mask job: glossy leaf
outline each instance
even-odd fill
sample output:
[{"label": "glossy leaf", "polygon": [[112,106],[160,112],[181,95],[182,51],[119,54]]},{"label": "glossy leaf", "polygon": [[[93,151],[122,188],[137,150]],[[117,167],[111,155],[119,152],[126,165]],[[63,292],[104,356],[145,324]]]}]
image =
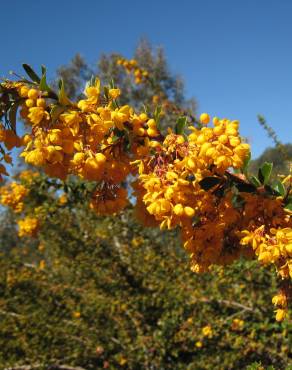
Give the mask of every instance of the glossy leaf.
[{"label": "glossy leaf", "polygon": [[250,178],[250,182],[256,187],[260,187],[262,185],[258,178],[255,176],[251,176]]},{"label": "glossy leaf", "polygon": [[261,167],[259,170],[258,175],[258,177],[261,183],[264,184],[268,184],[272,172],[273,164],[271,163],[265,162]]},{"label": "glossy leaf", "polygon": [[279,193],[280,195],[284,197],[286,192],[285,188],[281,181],[277,180],[276,181],[274,185],[273,184],[273,189]]},{"label": "glossy leaf", "polygon": [[30,65],[26,64],[22,64],[23,67],[28,76],[32,79],[31,80],[37,83],[40,83],[40,78],[32,68]]},{"label": "glossy leaf", "polygon": [[221,181],[221,179],[217,177],[206,177],[198,183],[205,191],[209,190],[220,183]]}]

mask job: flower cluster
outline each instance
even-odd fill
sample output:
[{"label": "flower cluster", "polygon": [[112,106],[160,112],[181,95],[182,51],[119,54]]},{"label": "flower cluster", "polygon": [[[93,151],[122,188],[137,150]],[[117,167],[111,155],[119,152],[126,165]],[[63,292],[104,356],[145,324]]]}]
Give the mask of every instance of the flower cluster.
[{"label": "flower cluster", "polygon": [[108,215],[120,212],[123,208],[124,209],[128,202],[127,199],[127,193],[126,189],[116,185],[110,185],[104,182],[104,186],[93,193],[92,199],[90,203],[90,208],[95,210],[98,214],[103,215]]},{"label": "flower cluster", "polygon": [[[200,181],[213,175],[220,176],[230,167],[237,168],[242,166],[249,152],[249,145],[241,142],[238,132],[238,122],[233,122],[215,119],[215,127],[192,128],[192,132],[187,138],[170,132],[162,143],[158,143],[155,148],[155,152],[139,162],[139,179],[141,186],[136,191],[140,213],[145,213],[141,204],[140,197],[148,213],[154,217],[161,227],[171,229],[177,226],[181,228],[182,239],[185,247],[191,254],[193,269],[198,272],[208,270],[212,264],[226,264],[237,258],[241,249],[236,233],[241,214],[232,204],[232,193],[227,191],[220,198],[211,192],[203,190],[200,185]],[[205,126],[209,121],[209,115],[202,115],[201,121]],[[224,143],[220,137],[224,135],[228,138]]]},{"label": "flower cluster", "polygon": [[0,204],[7,206],[13,209],[15,211],[14,212],[18,213],[22,212],[24,205],[23,201],[24,199],[27,195],[29,191],[29,189],[22,185],[16,182],[11,182],[11,183],[7,185],[0,188]]},{"label": "flower cluster", "polygon": [[0,176],[0,182],[3,181],[3,175],[8,176],[5,165],[4,166],[3,162],[9,164],[12,162],[12,159],[9,152],[11,150],[15,147],[20,147],[21,145],[21,140],[16,134],[14,130],[10,128],[9,129],[4,127],[4,126],[0,121],[0,163]]},{"label": "flower cluster", "polygon": [[21,237],[27,236],[32,237],[34,237],[36,234],[39,228],[39,222],[37,218],[33,217],[26,217],[23,219],[18,220],[18,235]]},{"label": "flower cluster", "polygon": [[147,70],[144,69],[139,67],[137,61],[134,59],[128,60],[124,58],[120,58],[118,59],[117,60],[117,65],[123,66],[128,74],[133,74],[134,78],[134,80],[137,85],[142,83],[149,78],[149,74]]},{"label": "flower cluster", "polygon": [[117,202],[116,199],[126,198],[124,190],[120,188],[114,196],[112,189],[123,182],[133,169],[131,163],[133,159],[145,156],[149,150],[149,139],[159,137],[159,133],[155,121],[144,113],[136,114],[132,108],[127,105],[119,107],[116,101],[120,93],[120,89],[105,89],[105,95],[101,93],[100,81],[96,79],[93,84],[87,86],[84,92],[85,98],[76,103],[71,103],[66,97],[63,104],[48,105],[47,94],[39,89],[19,83],[15,84],[15,89],[22,100],[20,114],[27,124],[31,126],[31,132],[26,134],[22,140],[25,147],[21,155],[29,165],[42,166],[47,175],[65,180],[68,174],[73,174],[90,181],[105,182],[102,192],[98,191],[93,195],[92,206],[96,211],[102,214],[112,208],[112,213],[115,212],[113,205],[117,206],[119,210],[126,205],[126,201]]},{"label": "flower cluster", "polygon": [[[159,226],[163,229],[179,228],[184,248],[190,253],[192,269],[196,272],[208,271],[214,265],[226,265],[242,255],[257,257],[262,264],[274,264],[280,277],[287,282],[291,275],[291,264],[292,226],[291,215],[285,211],[284,206],[291,193],[291,186],[284,187],[283,182],[277,191],[269,187],[263,172],[260,185],[254,185],[247,176],[244,167],[250,155],[249,145],[243,141],[239,134],[239,122],[226,119],[212,118],[213,125],[209,125],[211,119],[207,113],[202,114],[196,125],[191,127],[188,136],[184,128],[188,119],[180,117],[174,133],[170,128],[164,137],[159,130],[157,114],[137,113],[130,105],[119,106],[119,97],[121,92],[118,88],[102,87],[97,78],[86,86],[83,99],[72,103],[68,98],[61,83],[59,94],[52,92],[44,83],[6,82],[1,85],[1,91],[7,91],[12,100],[7,109],[17,103],[20,107],[20,115],[30,129],[21,140],[24,147],[21,155],[28,164],[43,168],[48,176],[64,180],[70,174],[95,183],[91,196],[90,207],[101,215],[115,214],[127,206],[129,192],[124,185],[130,174],[134,179],[132,184],[136,216],[148,226]],[[29,216],[19,221],[19,235],[34,236],[39,228],[44,210],[40,207],[37,218]],[[20,204],[25,192],[19,185],[10,185],[16,197],[11,197],[3,187],[1,202],[21,212]],[[277,308],[277,320],[284,318],[288,300],[288,290],[283,289],[273,301]],[[1,126],[0,139],[8,149],[19,145],[20,140],[13,131]],[[118,63],[134,74],[136,79],[148,78],[148,74],[138,68],[136,62],[119,59]]]},{"label": "flower cluster", "polygon": [[[265,224],[257,228],[253,224],[250,228],[253,230],[246,230],[242,231],[243,238],[241,240],[241,244],[246,245],[250,245],[253,249],[259,261],[264,265],[273,264],[276,266],[278,273],[284,281],[292,278],[292,223],[287,220],[286,224],[288,227],[268,228]],[[276,319],[281,322],[287,313],[287,309],[289,297],[291,295],[290,288],[286,283],[275,297],[274,295],[272,302],[277,307],[276,314]],[[275,216],[270,221],[275,223],[275,218],[278,225],[283,223],[275,211]]]}]

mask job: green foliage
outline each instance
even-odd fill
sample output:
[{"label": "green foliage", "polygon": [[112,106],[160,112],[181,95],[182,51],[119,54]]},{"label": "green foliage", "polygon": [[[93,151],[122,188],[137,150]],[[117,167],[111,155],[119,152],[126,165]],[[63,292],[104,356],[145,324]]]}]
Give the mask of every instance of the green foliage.
[{"label": "green foliage", "polygon": [[292,160],[292,144],[283,144],[282,149],[280,151],[278,147],[272,148],[267,148],[263,153],[263,154],[256,159],[251,161],[249,168],[252,173],[256,175],[257,173],[257,169],[261,166],[266,162],[273,163],[273,172],[271,178],[275,180],[275,174],[288,175],[289,173],[289,164]]},{"label": "green foliage", "polygon": [[[0,363],[9,366],[38,363],[42,366],[57,368],[64,364],[90,369],[102,368],[117,369],[240,369],[255,361],[261,361],[263,366],[274,365],[278,369],[284,369],[289,362],[289,322],[279,324],[274,321],[270,301],[272,293],[276,291],[276,282],[272,271],[257,269],[255,262],[240,261],[226,269],[216,268],[211,274],[197,275],[190,271],[186,256],[180,246],[179,238],[176,232],[164,233],[156,229],[146,229],[134,221],[131,207],[118,217],[100,218],[90,211],[85,203],[77,200],[78,188],[71,190],[66,205],[57,205],[61,189],[48,193],[44,184],[37,201],[45,210],[46,218],[37,240],[27,239],[20,240],[1,256],[0,291],[1,296],[0,315]],[[209,338],[202,335],[202,327],[211,324],[213,335]],[[245,321],[242,328],[232,327],[234,318]]]}]

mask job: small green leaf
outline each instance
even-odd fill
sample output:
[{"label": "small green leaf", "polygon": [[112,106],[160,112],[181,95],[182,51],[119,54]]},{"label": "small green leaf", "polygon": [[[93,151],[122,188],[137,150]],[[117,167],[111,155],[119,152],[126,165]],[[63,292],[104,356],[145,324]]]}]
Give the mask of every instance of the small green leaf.
[{"label": "small green leaf", "polygon": [[285,196],[286,191],[284,186],[281,181],[278,180],[277,179],[273,185],[273,189],[277,192],[283,197]]},{"label": "small green leaf", "polygon": [[52,123],[56,123],[54,122],[58,119],[59,115],[65,111],[65,107],[63,106],[57,105],[53,105],[51,110],[50,112]]},{"label": "small green leaf", "polygon": [[154,119],[156,123],[158,130],[160,130],[160,120],[161,116],[162,108],[161,106],[157,106],[154,112]]},{"label": "small green leaf", "polygon": [[269,185],[264,185],[264,188],[266,192],[270,195],[277,196],[280,194]]},{"label": "small green leaf", "polygon": [[254,186],[259,187],[262,185],[258,178],[255,176],[251,176],[250,179],[250,181]]},{"label": "small green leaf", "polygon": [[63,79],[62,78],[59,82],[59,100],[60,104],[65,105],[72,105],[72,103],[67,96],[65,92],[64,83]]},{"label": "small green leaf", "polygon": [[273,164],[271,163],[265,162],[261,167],[259,170],[258,175],[259,179],[262,184],[268,184],[272,172]]},{"label": "small green leaf", "polygon": [[290,211],[292,211],[292,202],[291,202],[287,204],[284,208]]},{"label": "small green leaf", "polygon": [[205,191],[209,190],[220,183],[221,181],[221,179],[217,177],[213,177],[209,176],[211,177],[206,177],[199,182],[199,184]]},{"label": "small green leaf", "polygon": [[11,125],[11,127],[16,133],[16,126],[17,110],[19,106],[20,102],[21,101],[16,101],[18,102],[13,102],[10,107],[9,112],[9,121]]},{"label": "small green leaf", "polygon": [[248,155],[244,161],[242,168],[242,173],[245,174],[246,178],[247,177],[247,173],[249,165],[251,158],[251,152],[249,152]]},{"label": "small green leaf", "polygon": [[109,98],[109,88],[106,86],[104,86],[104,94],[106,99],[108,100]]},{"label": "small green leaf", "polygon": [[115,87],[114,81],[115,80],[111,79],[109,85],[111,89],[114,89]]},{"label": "small green leaf", "polygon": [[22,64],[22,65],[24,69],[27,74],[32,80],[33,81],[37,83],[40,83],[40,78],[35,72],[30,65],[26,64]]},{"label": "small green leaf", "polygon": [[177,120],[175,127],[175,132],[178,136],[179,135],[183,134],[184,129],[187,123],[187,117],[179,117]]},{"label": "small green leaf", "polygon": [[39,85],[39,87],[41,91],[45,91],[49,92],[51,90],[47,83],[46,76],[46,67],[44,66],[42,66],[42,75]]},{"label": "small green leaf", "polygon": [[115,135],[111,137],[113,143],[114,143],[120,138],[116,135]]}]

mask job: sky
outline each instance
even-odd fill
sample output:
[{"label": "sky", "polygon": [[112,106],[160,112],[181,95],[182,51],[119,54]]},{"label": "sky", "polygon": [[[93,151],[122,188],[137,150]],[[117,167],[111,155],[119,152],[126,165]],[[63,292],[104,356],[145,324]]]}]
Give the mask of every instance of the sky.
[{"label": "sky", "polygon": [[118,52],[127,57],[131,57],[140,39],[145,36],[155,46],[163,46],[172,72],[180,75],[184,78],[186,97],[195,97],[198,103],[198,113],[207,112],[211,115],[241,120],[241,133],[251,142],[253,157],[257,156],[268,146],[272,146],[273,142],[257,122],[257,113],[264,115],[283,143],[292,142],[291,118],[292,114],[292,0],[143,0],[82,0],[34,0],[0,0],[1,27],[0,40],[0,77],[7,76],[10,70],[21,73],[21,63],[28,63],[37,69],[42,64],[46,65],[52,79],[58,66],[67,64],[78,51],[92,66],[102,53]]}]

